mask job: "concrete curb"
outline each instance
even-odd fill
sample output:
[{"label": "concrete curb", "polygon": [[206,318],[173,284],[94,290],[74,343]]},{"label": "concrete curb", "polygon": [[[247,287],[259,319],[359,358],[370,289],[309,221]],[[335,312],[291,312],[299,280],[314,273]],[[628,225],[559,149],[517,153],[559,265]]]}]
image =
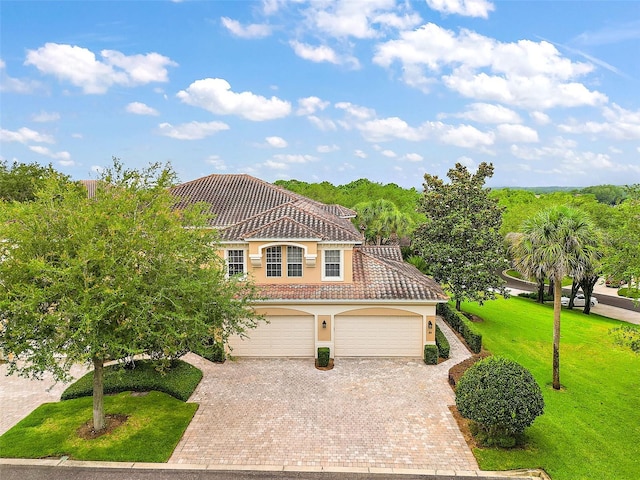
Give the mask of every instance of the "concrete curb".
[{"label": "concrete curb", "polygon": [[0,458],[0,465],[42,466],[67,468],[71,467],[84,468],[158,470],[202,471],[206,470],[229,471],[284,472],[319,473],[323,472],[332,473],[362,473],[394,475],[411,475],[473,477],[484,478],[488,477],[515,478],[524,480],[551,479],[543,470],[482,471],[431,470],[403,468],[357,467],[338,467],[278,465],[250,465],[194,464],[156,463],[128,462],[85,461],[69,460],[67,456],[59,459],[36,459]]}]

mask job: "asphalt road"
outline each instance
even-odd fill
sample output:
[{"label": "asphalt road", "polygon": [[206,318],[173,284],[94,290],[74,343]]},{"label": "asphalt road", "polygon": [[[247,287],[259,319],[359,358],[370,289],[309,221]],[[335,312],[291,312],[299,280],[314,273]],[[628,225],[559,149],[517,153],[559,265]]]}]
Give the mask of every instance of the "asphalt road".
[{"label": "asphalt road", "polygon": [[[620,297],[615,294],[615,289],[612,289],[612,295],[604,295],[600,293],[595,294],[599,303],[640,313],[640,305],[634,306],[632,301],[628,298]],[[536,288],[530,283],[502,275],[501,275],[503,279],[505,279],[507,283],[507,288],[512,288],[531,292],[536,291]],[[570,295],[570,290],[564,289],[563,291],[566,295]]]},{"label": "asphalt road", "polygon": [[291,472],[279,471],[275,472],[255,471],[223,471],[201,470],[151,469],[90,468],[84,467],[9,465],[0,464],[0,479],[5,480],[155,480],[399,480],[457,480],[505,480],[505,477],[449,476],[421,475],[413,475],[381,474],[317,472]]}]

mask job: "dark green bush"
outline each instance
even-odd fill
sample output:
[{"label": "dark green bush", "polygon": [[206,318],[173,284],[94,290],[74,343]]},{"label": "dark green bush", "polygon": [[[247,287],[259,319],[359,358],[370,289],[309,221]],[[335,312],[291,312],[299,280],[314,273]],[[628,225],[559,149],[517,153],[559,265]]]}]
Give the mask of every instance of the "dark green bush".
[{"label": "dark green bush", "polygon": [[321,367],[326,367],[329,365],[330,353],[330,348],[328,347],[319,347],[318,350],[318,366]]},{"label": "dark green bush", "polygon": [[466,342],[470,350],[474,353],[480,353],[482,346],[482,335],[473,331],[469,324],[469,322],[464,315],[457,311],[448,304],[437,304],[437,312],[447,323],[451,328],[460,333]]},{"label": "dark green bush", "polygon": [[424,363],[431,365],[436,365],[438,361],[438,349],[437,345],[425,345],[424,350]]},{"label": "dark green bush", "polygon": [[226,359],[226,355],[225,350],[223,344],[212,339],[209,342],[203,345],[198,348],[193,352],[212,362],[223,363]]},{"label": "dark green bush", "polygon": [[[139,360],[134,362],[135,368],[125,368],[121,365],[111,365],[104,368],[104,393],[108,394],[129,391],[141,392],[146,391],[158,391],[163,392],[183,401],[187,401],[199,383],[202,377],[201,370],[181,360],[172,361],[170,367],[162,371],[158,371],[156,363],[148,360]],[[92,396],[93,390],[93,370],[71,384],[63,393],[60,399],[65,400],[86,396]]]},{"label": "dark green bush", "polygon": [[449,342],[444,334],[437,324],[436,326],[436,332],[435,336],[436,340],[436,344],[439,352],[439,356],[445,359],[449,358],[450,350],[450,346]]},{"label": "dark green bush", "polygon": [[[534,300],[538,300],[538,296],[537,292],[522,292],[518,294],[518,297],[526,298]],[[553,301],[553,295],[550,295],[544,292],[543,299],[545,302],[549,301]]]},{"label": "dark green bush", "polygon": [[456,386],[456,406],[462,416],[476,422],[478,431],[477,439],[488,446],[515,446],[517,437],[523,433],[525,428],[531,425],[537,416],[544,412],[544,402],[540,388],[529,371],[514,361],[497,357],[489,357],[476,363],[466,371]]}]

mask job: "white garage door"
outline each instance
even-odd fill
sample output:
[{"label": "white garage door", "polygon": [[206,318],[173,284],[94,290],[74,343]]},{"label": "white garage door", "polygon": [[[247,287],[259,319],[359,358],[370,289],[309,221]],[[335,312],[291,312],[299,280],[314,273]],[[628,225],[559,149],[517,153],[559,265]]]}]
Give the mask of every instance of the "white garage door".
[{"label": "white garage door", "polygon": [[230,354],[234,356],[256,357],[314,357],[314,318],[310,316],[274,316],[269,318],[270,324],[262,322],[257,328],[247,332],[249,338],[241,339],[237,336],[229,337],[229,344],[233,349]]},{"label": "white garage door", "polygon": [[391,357],[395,356],[422,357],[422,321],[420,317],[394,316],[377,317],[373,316],[336,316],[335,321],[335,356],[352,356]]}]

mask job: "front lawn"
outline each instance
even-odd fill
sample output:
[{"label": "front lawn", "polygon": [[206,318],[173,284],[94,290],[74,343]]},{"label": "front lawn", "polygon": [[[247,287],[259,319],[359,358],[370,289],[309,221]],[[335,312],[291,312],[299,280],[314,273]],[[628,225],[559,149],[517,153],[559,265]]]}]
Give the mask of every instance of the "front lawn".
[{"label": "front lawn", "polygon": [[41,405],[28,416],[0,437],[0,456],[12,458],[35,458],[68,456],[72,459],[139,462],[167,462],[198,408],[197,404],[182,402],[164,393],[153,391],[143,396],[133,396],[129,391],[105,397],[105,414],[123,414],[128,416],[126,422],[108,434],[89,440],[81,438],[77,431],[92,418],[92,397],[85,397]]},{"label": "front lawn", "polygon": [[541,305],[529,300],[514,297],[487,302],[481,307],[476,304],[464,303],[463,310],[483,318],[484,322],[474,324],[475,329],[482,334],[484,347],[495,355],[500,355],[516,361],[530,370],[541,387],[546,405],[545,412],[527,431],[528,443],[525,449],[504,450],[498,449],[478,449],[473,452],[483,470],[498,470],[522,468],[542,468],[552,476],[553,480],[606,479],[630,480],[640,477],[640,357],[624,347],[616,345],[607,331],[623,323],[593,314],[587,316],[579,312],[563,309],[560,351],[560,376],[563,389],[555,392],[551,387],[552,365],[553,310],[550,305]]}]

